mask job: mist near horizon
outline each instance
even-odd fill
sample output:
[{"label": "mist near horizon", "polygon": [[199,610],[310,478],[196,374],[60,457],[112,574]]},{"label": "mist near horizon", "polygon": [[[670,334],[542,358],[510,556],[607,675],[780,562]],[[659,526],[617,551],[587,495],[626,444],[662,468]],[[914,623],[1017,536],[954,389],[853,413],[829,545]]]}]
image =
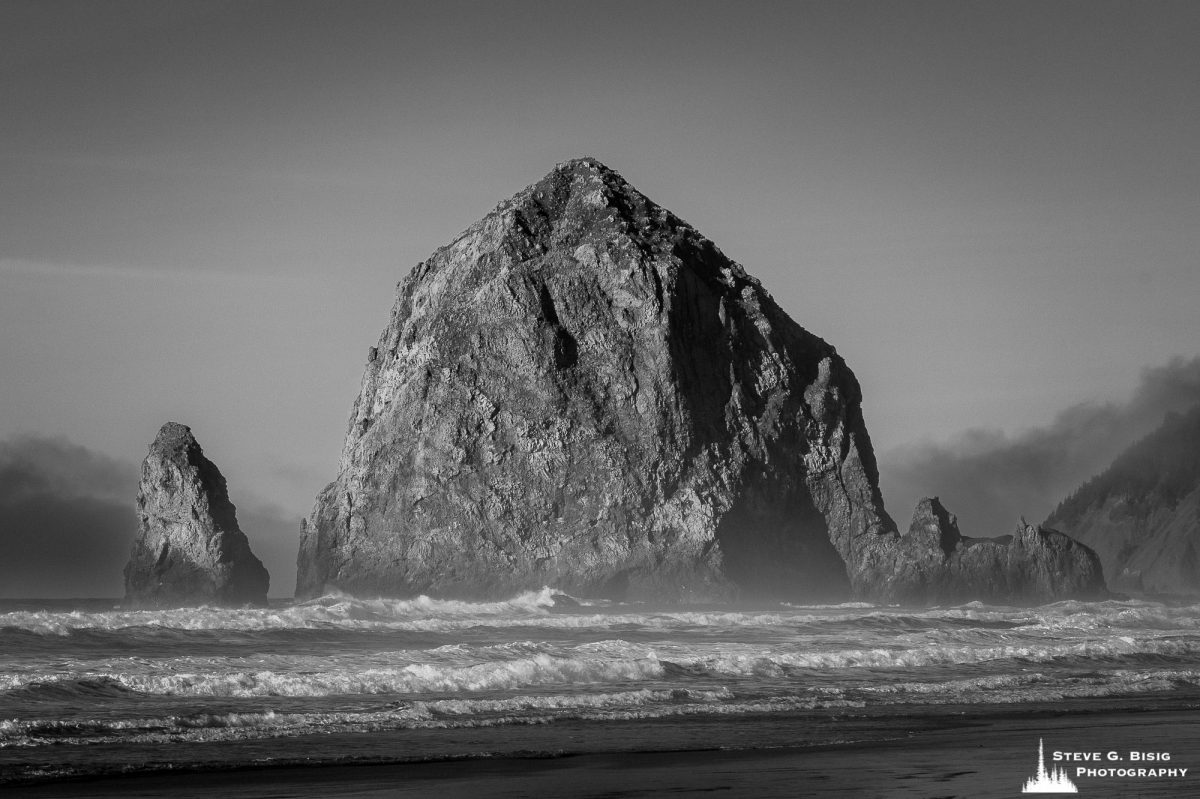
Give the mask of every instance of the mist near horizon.
[{"label": "mist near horizon", "polygon": [[62,438],[27,436],[0,442],[0,596],[28,598],[57,597],[116,597],[122,594],[122,572],[137,528],[131,484],[136,492],[137,470],[131,463],[89,450]]},{"label": "mist near horizon", "polygon": [[[135,502],[141,470],[134,461],[102,454],[64,438],[30,435],[0,441],[0,598],[121,598],[124,593],[123,573],[137,530]],[[296,542],[300,514],[293,519],[282,509],[257,499],[246,487],[234,485],[229,488],[237,506],[239,522],[250,538],[251,546],[271,572],[271,597],[291,596],[294,588]]]},{"label": "mist near horizon", "polygon": [[1168,413],[1186,410],[1200,404],[1200,356],[1189,358],[1177,357],[1163,365],[1144,368],[1133,395],[1125,402],[1080,402],[1060,411],[1049,424],[1031,427],[1013,434],[982,426],[962,431],[943,441],[917,441],[879,454],[881,485],[890,512],[903,533],[908,527],[908,515],[920,497],[937,495],[950,512],[957,515],[962,534],[974,537],[991,537],[1010,534],[1021,516],[1032,524],[1041,522],[1084,481],[1102,471],[1122,450],[1159,427]]},{"label": "mist near horizon", "polygon": [[[1011,533],[1020,516],[1037,524],[1086,480],[1102,471],[1121,451],[1156,428],[1167,414],[1200,405],[1200,355],[1143,369],[1136,391],[1124,402],[1079,402],[1060,411],[1050,423],[1011,433],[982,427],[962,431],[940,442],[919,441],[878,454],[885,505],[902,533],[907,530],[912,511],[921,496],[937,496],[958,519],[963,535],[987,538]],[[0,442],[0,598],[119,598],[123,593],[123,571],[137,527],[134,506],[140,470],[133,460],[97,452],[61,437],[21,436]],[[252,548],[271,574],[271,597],[292,597],[295,583],[299,522],[308,508],[284,508],[256,497],[254,487],[230,483],[229,491]]]}]

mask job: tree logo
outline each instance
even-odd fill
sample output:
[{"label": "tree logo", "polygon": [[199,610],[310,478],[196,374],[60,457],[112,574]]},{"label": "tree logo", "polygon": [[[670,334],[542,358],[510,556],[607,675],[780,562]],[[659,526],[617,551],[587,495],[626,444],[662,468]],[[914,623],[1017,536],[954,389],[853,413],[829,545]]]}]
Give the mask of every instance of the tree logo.
[{"label": "tree logo", "polygon": [[1036,775],[1025,782],[1021,792],[1028,794],[1051,794],[1078,793],[1078,789],[1061,767],[1056,767],[1048,772],[1045,766],[1044,757],[1043,740],[1039,738],[1039,755]]}]

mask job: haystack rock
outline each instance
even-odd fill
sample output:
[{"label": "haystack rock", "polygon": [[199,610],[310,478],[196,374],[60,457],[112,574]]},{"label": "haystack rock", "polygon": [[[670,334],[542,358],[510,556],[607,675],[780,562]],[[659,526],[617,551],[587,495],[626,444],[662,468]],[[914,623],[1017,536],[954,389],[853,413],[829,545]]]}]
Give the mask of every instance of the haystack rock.
[{"label": "haystack rock", "polygon": [[390,321],[369,357],[335,481],[324,490],[302,532],[297,594],[305,598],[333,589],[363,594],[499,597],[549,584],[576,594],[691,601],[763,596],[798,598],[848,595],[855,579],[846,567],[862,538],[894,534],[878,492],[875,460],[861,414],[859,384],[833,347],[793,322],[754,279],[703,236],[592,158],[569,161],[500,206],[413,270],[400,285]]},{"label": "haystack rock", "polygon": [[1093,550],[1059,532],[1029,525],[1022,520],[1013,534],[996,538],[972,538],[961,535],[956,520],[935,497],[919,501],[909,529],[893,547],[894,561],[879,571],[872,583],[872,595],[878,599],[913,604],[948,604],[974,600],[999,603],[1039,603],[1069,598],[1098,599],[1107,596],[1100,560]]},{"label": "haystack rock", "polygon": [[247,538],[238,525],[235,506],[229,501],[225,479],[216,466],[204,455],[189,427],[170,421],[162,426],[142,465],[142,477],[137,498],[140,531],[125,571],[126,605],[134,607],[168,607],[208,605],[237,606],[266,604],[269,576],[261,561],[252,553]]},{"label": "haystack rock", "polygon": [[369,356],[335,479],[321,494],[301,533],[297,596],[312,597],[333,590],[365,595],[497,598],[549,585],[572,594],[666,601],[874,598],[881,573],[896,566],[899,536],[881,501],[875,458],[862,415],[859,384],[834,347],[794,323],[755,279],[701,234],[592,158],[569,161],[504,203],[418,266],[400,283],[390,321]]}]

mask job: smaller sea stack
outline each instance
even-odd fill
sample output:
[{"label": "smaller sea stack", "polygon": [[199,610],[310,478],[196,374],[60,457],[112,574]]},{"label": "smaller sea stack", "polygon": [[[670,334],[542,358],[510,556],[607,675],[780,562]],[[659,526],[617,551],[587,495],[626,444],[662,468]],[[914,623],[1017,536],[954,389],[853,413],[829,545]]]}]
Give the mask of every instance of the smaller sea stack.
[{"label": "smaller sea stack", "polygon": [[235,506],[229,501],[225,479],[216,465],[207,459],[188,426],[170,421],[162,426],[143,463],[137,502],[140,529],[125,571],[125,606],[151,608],[214,605],[227,606],[266,605],[269,576],[261,561],[252,552],[247,538],[238,525]]},{"label": "smaller sea stack", "polygon": [[974,600],[1004,604],[1037,604],[1067,599],[1102,599],[1108,595],[1100,561],[1094,550],[1057,531],[1026,524],[1022,519],[1013,534],[994,538],[972,538],[961,534],[955,517],[935,498],[924,498],[917,504],[909,531],[877,556],[873,564],[877,570],[870,594],[874,600],[912,604],[955,604]]}]

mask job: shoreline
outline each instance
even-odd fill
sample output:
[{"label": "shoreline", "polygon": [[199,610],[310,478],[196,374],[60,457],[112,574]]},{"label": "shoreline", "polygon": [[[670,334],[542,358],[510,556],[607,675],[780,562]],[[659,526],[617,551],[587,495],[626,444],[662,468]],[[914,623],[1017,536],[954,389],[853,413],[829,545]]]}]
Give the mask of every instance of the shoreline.
[{"label": "shoreline", "polygon": [[[725,735],[714,738],[712,747],[629,751],[572,751],[566,735],[561,750],[516,750],[485,756],[448,756],[437,760],[314,764],[269,764],[212,770],[185,769],[4,784],[4,796],[45,799],[170,796],[181,799],[218,796],[249,799],[269,792],[272,797],[354,797],[360,799],[438,795],[442,799],[496,796],[608,796],[697,795],[715,791],[760,797],[831,796],[1014,796],[1036,769],[1038,741],[1045,740],[1048,761],[1053,752],[1120,753],[1121,761],[1099,763],[1099,767],[1128,766],[1128,751],[1168,753],[1170,761],[1137,763],[1142,766],[1188,769],[1184,776],[1136,779],[1077,777],[1080,792],[1093,796],[1172,797],[1200,793],[1200,709],[1043,708],[972,714],[947,709],[943,714],[859,721],[875,739],[755,748],[729,747],[757,724],[748,718],[724,726]],[[1078,767],[1098,765],[1072,763],[1069,773]]]}]

